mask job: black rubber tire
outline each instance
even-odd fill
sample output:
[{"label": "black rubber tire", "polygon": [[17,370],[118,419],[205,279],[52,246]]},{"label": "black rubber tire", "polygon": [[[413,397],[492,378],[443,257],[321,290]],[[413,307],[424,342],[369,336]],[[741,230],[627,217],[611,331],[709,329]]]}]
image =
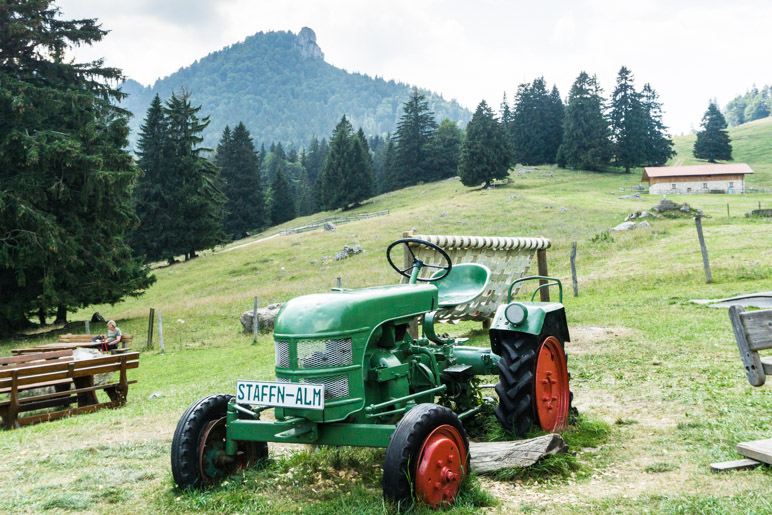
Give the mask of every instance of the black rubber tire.
[{"label": "black rubber tire", "polygon": [[513,332],[503,336],[500,343],[499,380],[495,387],[499,400],[499,404],[495,410],[495,416],[505,430],[518,436],[524,436],[535,422],[532,403],[533,385],[535,366],[535,355],[537,348],[537,339],[531,335]]},{"label": "black rubber tire", "polygon": [[466,451],[467,461],[464,468],[468,474],[469,468],[469,445],[465,429],[455,413],[449,408],[430,403],[424,403],[416,406],[409,411],[405,415],[398,423],[390,438],[390,442],[387,448],[384,464],[382,485],[384,498],[397,503],[411,499],[414,491],[413,482],[416,476],[418,456],[426,439],[433,430],[442,425],[452,425],[462,437]]},{"label": "black rubber tire", "polygon": [[[202,432],[209,422],[222,418],[226,415],[228,403],[235,396],[227,394],[214,394],[198,400],[189,406],[180,419],[173,437],[171,452],[171,464],[174,481],[180,489],[194,489],[206,486],[200,472],[199,461],[199,448]],[[268,454],[267,444],[263,442],[242,442],[239,447],[247,456],[247,466],[251,465],[259,459],[266,458]]]},{"label": "black rubber tire", "polygon": [[[500,348],[501,352],[499,364],[499,381],[496,385],[495,389],[499,399],[499,404],[495,410],[495,416],[505,430],[518,436],[524,436],[533,425],[538,425],[539,421],[534,411],[533,400],[534,382],[536,366],[536,354],[539,349],[539,345],[549,336],[554,336],[559,342],[565,353],[565,343],[563,337],[559,334],[545,330],[537,337],[526,334],[513,332],[501,338]],[[573,394],[569,389],[569,422],[576,420],[576,409],[572,407]],[[570,386],[570,371],[568,374]]]}]

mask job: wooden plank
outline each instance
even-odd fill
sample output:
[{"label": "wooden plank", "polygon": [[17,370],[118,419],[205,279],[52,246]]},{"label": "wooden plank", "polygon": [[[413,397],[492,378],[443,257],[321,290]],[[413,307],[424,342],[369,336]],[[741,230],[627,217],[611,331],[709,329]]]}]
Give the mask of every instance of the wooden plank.
[{"label": "wooden plank", "polygon": [[73,362],[70,360],[56,360],[52,362],[43,362],[33,367],[5,367],[0,370],[0,379],[9,378],[14,370],[19,370],[19,377],[24,377],[34,375],[45,374],[51,372],[55,372],[67,369],[68,363]]},{"label": "wooden plank", "polygon": [[0,365],[12,365],[12,364],[38,360],[44,360],[53,359],[66,356],[72,356],[72,350],[61,350],[63,351],[47,352],[42,352],[31,354],[26,354],[0,358]]},{"label": "wooden plank", "polygon": [[772,464],[772,439],[761,440],[746,442],[742,442],[737,445],[736,450],[740,455],[768,464]]},{"label": "wooden plank", "polygon": [[[75,370],[72,377],[75,378],[91,376],[104,373],[115,372],[121,370],[121,363],[117,364],[109,364]],[[133,369],[138,368],[139,363],[136,361],[127,361],[125,369]],[[121,357],[120,355],[115,357]]]},{"label": "wooden plank", "polygon": [[[21,386],[17,387],[19,391],[22,391],[30,389],[42,388],[52,386],[63,385],[71,383],[73,381],[69,378],[64,379],[45,382],[37,384],[33,384]],[[0,388],[0,394],[10,393],[11,389],[10,387]]]},{"label": "wooden plank", "polygon": [[746,470],[754,468],[760,465],[760,462],[756,460],[746,458],[746,459],[735,460],[723,462],[711,463],[711,470],[714,472],[722,472],[734,470]]},{"label": "wooden plank", "polygon": [[550,434],[532,439],[506,442],[470,442],[470,451],[471,467],[473,471],[481,474],[495,472],[503,469],[519,467],[526,467],[532,465],[543,457],[547,455],[567,452],[567,446],[559,434]]},{"label": "wooden plank", "polygon": [[113,402],[107,402],[105,403],[96,404],[46,413],[38,415],[29,416],[18,419],[18,425],[23,426],[57,419],[82,413],[88,413],[96,411],[103,408],[114,407]]},{"label": "wooden plank", "polygon": [[740,306],[731,306],[729,309],[729,315],[740,355],[743,363],[747,379],[752,386],[762,386],[765,382],[765,372],[757,351],[751,350],[746,338],[742,319],[745,309]]},{"label": "wooden plank", "polygon": [[701,221],[701,216],[696,216],[698,217],[694,217],[699,242],[702,254],[706,278],[706,283],[712,283],[712,279],[706,245],[704,239]]},{"label": "wooden plank", "polygon": [[745,336],[750,350],[754,351],[772,348],[772,310],[761,310],[757,311],[744,312],[739,315],[745,332]]}]

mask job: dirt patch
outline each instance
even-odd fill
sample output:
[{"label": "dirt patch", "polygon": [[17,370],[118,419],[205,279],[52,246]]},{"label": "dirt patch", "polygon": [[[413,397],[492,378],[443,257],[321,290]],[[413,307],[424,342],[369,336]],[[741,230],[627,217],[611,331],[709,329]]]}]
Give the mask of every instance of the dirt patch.
[{"label": "dirt patch", "polygon": [[636,331],[625,327],[608,327],[580,326],[570,328],[570,333],[571,341],[566,343],[566,352],[573,355],[596,354],[609,351],[609,344],[621,339],[628,339],[633,337]]}]

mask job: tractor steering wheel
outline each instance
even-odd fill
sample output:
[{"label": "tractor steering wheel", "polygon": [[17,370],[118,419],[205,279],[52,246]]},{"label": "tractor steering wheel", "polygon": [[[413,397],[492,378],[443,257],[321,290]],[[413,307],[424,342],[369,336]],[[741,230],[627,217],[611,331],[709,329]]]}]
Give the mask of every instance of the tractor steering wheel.
[{"label": "tractor steering wheel", "polygon": [[[452,268],[452,263],[450,258],[446,252],[440,247],[430,242],[424,240],[412,238],[403,238],[395,241],[389,245],[386,252],[389,265],[404,277],[412,278],[412,272],[416,267],[423,268],[434,268],[440,270],[445,270],[445,273],[437,277],[423,278],[416,277],[416,281],[427,282],[433,282],[442,279],[448,275]],[[447,264],[446,266],[426,264],[415,256],[410,245],[411,243],[426,246],[438,252]],[[401,269],[395,265],[391,257],[391,249],[400,244],[404,244],[409,254],[412,258],[412,263],[407,268]]]}]

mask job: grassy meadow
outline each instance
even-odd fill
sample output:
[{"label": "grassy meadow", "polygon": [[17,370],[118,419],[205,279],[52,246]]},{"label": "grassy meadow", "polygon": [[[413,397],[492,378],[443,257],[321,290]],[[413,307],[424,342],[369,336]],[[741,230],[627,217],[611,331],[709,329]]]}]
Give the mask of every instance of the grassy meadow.
[{"label": "grassy meadow", "polygon": [[[272,379],[274,356],[271,333],[261,334],[256,346],[237,320],[258,295],[261,305],[333,288],[337,277],[349,288],[395,283],[398,279],[383,255],[388,244],[412,228],[419,234],[546,236],[554,243],[548,254],[550,273],[570,283],[569,253],[572,241],[578,242],[579,297],[564,297],[572,339],[567,345],[575,405],[580,413],[579,425],[565,435],[574,454],[551,458],[531,469],[491,477],[471,476],[453,513],[569,512],[769,513],[772,507],[768,492],[772,474],[769,468],[719,474],[710,472],[709,463],[738,458],[733,449],[738,441],[769,437],[772,394],[769,387],[753,388],[746,382],[726,310],[691,304],[688,299],[720,297],[772,289],[772,220],[746,218],[743,214],[759,205],[772,208],[772,194],[673,196],[705,212],[704,231],[715,283],[706,285],[693,219],[648,219],[653,227],[620,233],[607,232],[633,211],[650,210],[661,197],[645,195],[639,200],[619,199],[639,182],[641,174],[604,174],[540,167],[537,172],[519,175],[513,170],[511,183],[489,190],[464,188],[456,178],[381,195],[354,212],[389,210],[389,215],[339,226],[335,232],[318,231],[278,237],[233,249],[217,249],[189,262],[155,269],[158,282],[143,295],[112,306],[93,306],[73,316],[72,333],[95,311],[116,320],[124,332],[134,334],[135,349],[146,341],[148,308],[162,311],[165,351],[143,351],[125,407],[0,433],[0,512],[184,513],[198,511],[230,513],[378,513],[395,511],[382,502],[380,484],[383,450],[270,445],[272,460],[262,469],[248,471],[209,492],[182,493],[173,486],[169,461],[170,445],[176,422],[189,403],[207,394],[233,391],[237,378]],[[745,126],[732,130],[736,161],[746,160],[757,172],[749,186],[772,188],[772,156],[755,137],[744,139]],[[0,352],[55,340],[55,332],[0,342]],[[453,335],[471,335],[473,344],[487,344],[478,324],[465,323],[448,328]],[[366,252],[341,261],[331,259],[344,245],[360,244]],[[752,123],[752,133],[772,139],[772,119]],[[689,163],[690,136],[676,138],[679,158]],[[230,247],[274,235],[279,227]],[[288,226],[302,225],[311,218],[291,221]]]}]

